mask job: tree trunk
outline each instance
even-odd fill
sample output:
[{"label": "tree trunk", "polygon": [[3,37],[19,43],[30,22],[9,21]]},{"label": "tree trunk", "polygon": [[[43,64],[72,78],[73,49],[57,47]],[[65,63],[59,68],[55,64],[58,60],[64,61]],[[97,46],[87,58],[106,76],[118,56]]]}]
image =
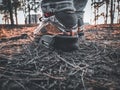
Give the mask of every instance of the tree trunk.
[{"label": "tree trunk", "polygon": [[116,0],[114,0],[113,3],[113,24],[114,22],[114,18],[115,14],[116,4],[115,5]]},{"label": "tree trunk", "polygon": [[94,21],[95,19],[95,26],[97,23],[96,24],[97,20],[96,8],[95,8],[94,12],[95,11],[94,13],[95,17]]},{"label": "tree trunk", "polygon": [[35,14],[35,24],[37,24],[37,14]]},{"label": "tree trunk", "polygon": [[29,24],[31,24],[31,20],[30,9],[30,5],[28,3],[28,7],[29,19]]},{"label": "tree trunk", "polygon": [[108,3],[106,1],[106,14],[105,18],[106,16],[105,24],[107,24],[108,20]]},{"label": "tree trunk", "polygon": [[111,7],[110,14],[110,18],[111,22],[109,23],[113,24],[114,17],[113,10],[113,0],[111,0]]},{"label": "tree trunk", "polygon": [[5,24],[8,24],[6,23],[7,21],[5,17],[5,19]]},{"label": "tree trunk", "polygon": [[17,13],[17,8],[15,8],[15,13],[16,23],[18,26],[18,22]]},{"label": "tree trunk", "polygon": [[118,0],[117,0],[118,6],[118,12],[117,23],[120,23],[120,5],[119,7],[120,1]]},{"label": "tree trunk", "polygon": [[11,25],[14,25],[13,14],[13,10],[11,2],[11,0],[8,0],[9,5],[9,9],[10,17]]}]

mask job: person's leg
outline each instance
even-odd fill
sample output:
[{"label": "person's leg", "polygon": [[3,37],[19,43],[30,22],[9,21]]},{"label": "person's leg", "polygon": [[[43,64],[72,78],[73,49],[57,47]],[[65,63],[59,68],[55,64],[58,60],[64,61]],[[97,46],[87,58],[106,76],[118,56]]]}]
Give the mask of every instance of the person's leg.
[{"label": "person's leg", "polygon": [[[65,11],[70,11],[75,12],[75,8],[73,2],[73,0],[42,0],[41,3],[41,8],[43,17],[42,15],[42,17],[47,20],[48,18],[50,22],[51,19],[50,18],[52,15],[55,19],[52,20],[58,20],[60,25],[61,25],[61,24],[67,28],[71,28],[75,26],[77,23],[77,18],[75,14],[71,14],[71,13]],[[41,25],[39,25],[39,26],[35,31],[35,33],[37,33],[42,29],[40,28],[42,24],[43,25],[44,20],[43,20]],[[59,26],[54,25],[54,26],[58,27]],[[56,22],[54,21],[53,21],[51,22]]]},{"label": "person's leg", "polygon": [[44,0],[41,2],[41,6],[43,13],[50,12],[58,12],[66,10],[71,10],[75,11],[74,4],[73,5],[73,0]]},{"label": "person's leg", "polygon": [[74,6],[76,10],[76,14],[79,21],[79,25],[82,26],[84,24],[83,19],[84,13],[84,9],[86,5],[88,0],[74,0],[73,3],[74,1]]},{"label": "person's leg", "polygon": [[62,24],[65,28],[65,31],[71,31],[72,28],[76,26],[77,26],[77,18],[75,12],[76,10],[74,6],[73,0],[43,0],[41,4],[41,7],[44,14],[47,13],[51,12],[55,15],[55,19],[57,19],[58,20],[60,25]]},{"label": "person's leg", "polygon": [[80,27],[84,24],[83,20],[84,14],[84,9],[86,5],[88,0],[75,0],[73,1],[74,5],[74,6],[76,10],[76,13],[75,11],[78,21],[77,20],[78,24],[78,34],[82,39],[80,40],[85,40],[82,38],[85,38],[84,35],[83,29]]}]

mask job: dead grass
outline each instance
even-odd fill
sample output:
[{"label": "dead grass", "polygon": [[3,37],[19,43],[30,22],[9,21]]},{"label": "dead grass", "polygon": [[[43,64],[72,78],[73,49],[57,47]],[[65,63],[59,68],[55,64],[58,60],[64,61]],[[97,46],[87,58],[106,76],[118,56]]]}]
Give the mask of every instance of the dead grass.
[{"label": "dead grass", "polygon": [[114,41],[102,40],[92,40],[81,42],[80,43],[80,49],[72,52],[65,52],[57,50],[52,51],[40,45],[34,41],[33,35],[32,33],[35,27],[23,27],[25,28],[21,28],[21,30],[14,28],[9,31],[8,29],[3,29],[2,34],[4,38],[8,38],[15,37],[22,34],[28,34],[28,37],[24,39],[10,40],[12,41],[2,42],[0,45],[0,76],[0,88],[2,88],[6,90],[11,87],[18,87],[23,89],[24,90],[28,90],[26,89],[33,90],[74,90],[79,90],[79,88],[83,89],[83,90],[87,89],[88,90],[99,90],[97,89],[103,90],[120,89],[119,84],[120,86],[120,62],[119,64],[120,58],[120,49]]}]

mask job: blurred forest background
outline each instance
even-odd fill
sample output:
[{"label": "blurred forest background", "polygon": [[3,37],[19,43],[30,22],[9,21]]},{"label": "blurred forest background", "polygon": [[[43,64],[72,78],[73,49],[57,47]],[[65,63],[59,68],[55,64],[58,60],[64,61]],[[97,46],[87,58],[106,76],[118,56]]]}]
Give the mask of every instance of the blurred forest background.
[{"label": "blurred forest background", "polygon": [[[85,9],[89,12],[85,12],[85,14],[92,14],[92,16],[88,15],[90,17],[83,17],[86,19],[93,19],[87,24],[83,25],[83,29],[85,40],[79,40],[79,49],[75,51],[71,52],[64,52],[57,50],[51,50],[39,44],[40,36],[36,36],[33,34],[34,30],[38,27],[39,22],[39,18],[41,15],[40,4],[41,0],[0,0],[0,90],[120,90],[120,0],[88,0],[87,7],[89,4],[89,8]],[[19,24],[19,20],[23,20],[24,24]],[[19,14],[23,15],[24,17],[17,15]]]},{"label": "blurred forest background", "polygon": [[[5,24],[12,24],[10,25],[18,24],[18,18],[21,18],[16,16],[18,16],[18,11],[23,11],[25,19],[24,22],[26,24],[37,24],[39,22],[38,19],[41,15],[40,14],[40,4],[41,0],[1,0],[0,3],[0,14],[4,15],[2,16],[2,20],[4,23]],[[95,23],[93,24],[98,24],[98,20],[102,19],[100,18],[104,19],[104,23],[101,24],[109,24],[118,23],[119,25],[120,21],[120,0],[91,0],[90,5],[91,3],[91,8],[93,16],[92,21],[93,22]],[[105,8],[103,9],[101,11],[101,8]],[[39,14],[38,12],[39,10]]]}]

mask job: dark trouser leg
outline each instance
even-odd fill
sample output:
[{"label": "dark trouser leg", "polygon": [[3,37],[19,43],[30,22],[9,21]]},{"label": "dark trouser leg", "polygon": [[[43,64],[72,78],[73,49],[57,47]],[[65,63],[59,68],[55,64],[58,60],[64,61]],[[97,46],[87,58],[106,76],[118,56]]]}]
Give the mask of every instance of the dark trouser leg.
[{"label": "dark trouser leg", "polygon": [[[56,16],[56,17],[60,23],[62,23],[66,28],[70,28],[75,26],[75,23],[76,25],[78,21],[78,27],[82,26],[84,23],[83,24],[83,19],[84,9],[88,0],[43,0],[42,4],[41,5],[43,13],[51,12],[56,13],[57,13]],[[65,10],[69,11],[69,10],[74,12],[75,10],[75,15],[64,11],[67,11]]]},{"label": "dark trouser leg", "polygon": [[74,4],[73,5],[73,0],[44,0],[41,2],[41,6],[43,13],[50,12],[60,12],[66,10],[70,10],[75,11]]},{"label": "dark trouser leg", "polygon": [[42,4],[41,5],[43,13],[51,12],[54,13],[55,17],[55,19],[57,19],[58,20],[60,25],[62,24],[63,27],[64,25],[65,31],[71,31],[71,28],[73,28],[77,26],[77,17],[75,13],[74,13],[76,10],[74,6],[73,0],[48,0],[50,1],[43,0]]},{"label": "dark trouser leg", "polygon": [[73,3],[74,1],[74,6],[76,9],[76,14],[79,21],[79,25],[82,26],[84,24],[83,19],[84,13],[84,9],[88,0],[74,0]]},{"label": "dark trouser leg", "polygon": [[77,17],[80,23],[80,25],[83,25],[83,19],[84,9],[88,0],[43,0],[41,5],[42,9],[42,10],[44,13],[49,12],[58,12],[66,10],[73,10],[74,11],[75,9]]}]

